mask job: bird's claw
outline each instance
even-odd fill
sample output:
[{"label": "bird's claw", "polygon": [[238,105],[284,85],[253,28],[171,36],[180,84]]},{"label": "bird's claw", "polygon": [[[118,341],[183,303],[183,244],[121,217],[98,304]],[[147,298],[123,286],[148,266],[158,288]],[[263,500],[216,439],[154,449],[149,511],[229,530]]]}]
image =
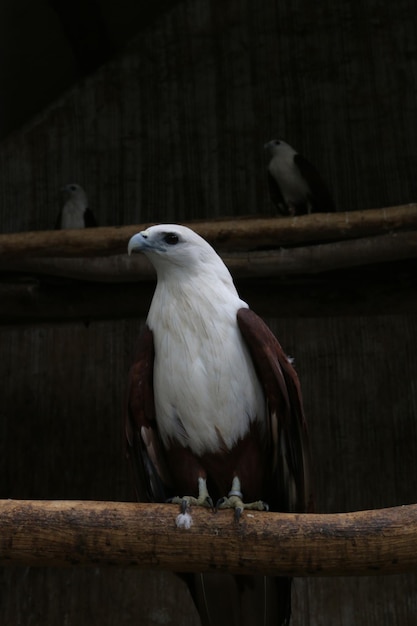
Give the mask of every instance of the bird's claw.
[{"label": "bird's claw", "polygon": [[198,506],[208,508],[215,512],[220,509],[226,509],[230,508],[234,510],[234,516],[237,523],[239,521],[244,510],[251,510],[268,511],[269,507],[267,503],[261,500],[248,503],[243,502],[243,495],[240,488],[240,482],[237,476],[233,478],[232,487],[227,496],[220,498],[214,507],[213,501],[208,492],[205,478],[199,478],[198,489],[198,497],[192,496],[176,496],[169,499],[165,502],[180,505],[181,515],[189,513],[192,506]]},{"label": "bird's claw", "polygon": [[235,520],[238,522],[244,510],[250,510],[269,511],[269,507],[267,503],[261,500],[256,501],[249,503],[244,503],[239,496],[234,495],[232,496],[224,497],[219,499],[216,504],[216,510],[230,508],[234,509]]},{"label": "bird's claw", "polygon": [[195,506],[200,506],[208,508],[214,511],[214,506],[213,501],[209,494],[207,490],[206,483],[205,479],[201,478],[199,480],[199,493],[198,497],[190,496],[176,496],[171,498],[166,501],[168,503],[179,504],[181,508],[181,513],[185,514],[184,513],[190,509],[192,505]]},{"label": "bird's claw", "polygon": [[165,501],[168,503],[175,504],[179,504],[181,508],[181,512],[184,513],[193,506],[200,506],[208,508],[214,510],[213,502],[210,496],[208,496],[202,499],[191,496],[184,496],[180,497],[176,496]]},{"label": "bird's claw", "polygon": [[239,521],[244,509],[251,510],[268,511],[269,507],[267,503],[261,500],[248,503],[243,503],[243,495],[240,489],[240,481],[236,475],[233,480],[231,491],[229,492],[227,497],[223,497],[218,500],[216,504],[216,510],[226,508],[230,508],[234,509],[234,516],[236,521]]}]

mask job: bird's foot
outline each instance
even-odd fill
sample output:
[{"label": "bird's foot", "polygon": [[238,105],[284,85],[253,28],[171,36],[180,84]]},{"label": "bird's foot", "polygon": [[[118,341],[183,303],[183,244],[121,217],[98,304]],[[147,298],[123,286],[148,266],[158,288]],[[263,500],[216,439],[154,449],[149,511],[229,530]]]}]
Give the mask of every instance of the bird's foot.
[{"label": "bird's foot", "polygon": [[181,508],[181,513],[184,514],[189,510],[191,506],[202,506],[214,510],[213,501],[209,494],[207,489],[206,480],[200,477],[198,480],[198,488],[199,492],[198,497],[190,496],[181,496],[183,497],[176,496],[167,500],[168,503],[179,504]]},{"label": "bird's foot", "polygon": [[239,521],[244,509],[251,510],[268,511],[269,507],[267,503],[261,500],[248,503],[243,502],[243,495],[240,489],[240,482],[238,477],[234,477],[232,484],[232,488],[227,497],[220,498],[216,504],[216,510],[221,509],[230,508],[234,509],[234,516],[236,521]]}]

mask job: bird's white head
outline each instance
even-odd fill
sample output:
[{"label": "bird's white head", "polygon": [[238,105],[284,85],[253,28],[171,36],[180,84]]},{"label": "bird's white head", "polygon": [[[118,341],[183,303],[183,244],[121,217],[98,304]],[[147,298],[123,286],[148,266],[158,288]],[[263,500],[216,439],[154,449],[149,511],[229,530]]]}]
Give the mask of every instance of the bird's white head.
[{"label": "bird's white head", "polygon": [[76,183],[69,183],[61,188],[62,193],[64,194],[66,200],[71,200],[77,203],[77,205],[83,205],[83,208],[88,208],[88,202],[87,195],[85,191],[82,186]]},{"label": "bird's white head", "polygon": [[264,149],[267,150],[271,157],[279,155],[286,156],[292,156],[298,153],[294,148],[284,141],[280,139],[274,139],[264,144]]},{"label": "bird's white head", "polygon": [[159,224],[148,228],[132,237],[128,244],[128,254],[141,252],[147,256],[156,269],[159,277],[175,274],[184,278],[204,274],[215,274],[218,279],[232,283],[230,273],[219,256],[206,240],[187,227],[175,224]]}]

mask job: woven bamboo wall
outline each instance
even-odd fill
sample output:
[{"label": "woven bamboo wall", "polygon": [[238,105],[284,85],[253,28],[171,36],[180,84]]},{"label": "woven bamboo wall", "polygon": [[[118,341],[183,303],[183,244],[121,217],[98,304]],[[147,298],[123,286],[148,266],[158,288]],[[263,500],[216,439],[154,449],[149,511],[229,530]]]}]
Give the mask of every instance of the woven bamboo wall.
[{"label": "woven bamboo wall", "polygon": [[[184,1],[141,37],[122,56],[79,85],[35,121],[0,145],[0,219],[2,232],[48,228],[54,225],[61,185],[72,180],[84,185],[102,225],[271,212],[266,185],[263,143],[276,134],[288,140],[316,164],[330,184],[340,209],[379,207],[415,201],[415,173],[417,169],[416,86],[417,46],[415,8],[411,0],[377,5],[370,0],[357,5],[352,2],[299,3],[202,0]],[[83,498],[117,500],[132,499],[130,480],[123,453],[121,420],[126,377],[142,319],[85,323],[1,328],[0,491],[1,498]],[[322,318],[281,317],[278,309],[275,318],[268,321],[289,354],[294,355],[303,387],[316,464],[318,510],[325,512],[379,507],[415,502],[417,490],[416,383],[417,373],[415,317],[403,314]],[[69,570],[11,568],[0,570],[0,623],[8,626],[58,624],[198,626],[197,617],[185,590],[170,574],[115,570]],[[416,576],[295,581],[293,626],[414,626],[417,620]]]}]

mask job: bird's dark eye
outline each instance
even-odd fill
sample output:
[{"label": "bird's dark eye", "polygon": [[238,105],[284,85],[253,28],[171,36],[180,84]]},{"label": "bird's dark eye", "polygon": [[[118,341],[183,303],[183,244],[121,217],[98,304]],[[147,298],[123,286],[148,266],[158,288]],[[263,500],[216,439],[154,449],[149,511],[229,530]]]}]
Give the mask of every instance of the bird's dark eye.
[{"label": "bird's dark eye", "polygon": [[175,233],[166,233],[164,236],[164,242],[170,245],[174,245],[178,243],[179,239],[178,235]]},{"label": "bird's dark eye", "polygon": [[78,188],[74,185],[71,185],[70,188],[73,192],[74,191]]}]

